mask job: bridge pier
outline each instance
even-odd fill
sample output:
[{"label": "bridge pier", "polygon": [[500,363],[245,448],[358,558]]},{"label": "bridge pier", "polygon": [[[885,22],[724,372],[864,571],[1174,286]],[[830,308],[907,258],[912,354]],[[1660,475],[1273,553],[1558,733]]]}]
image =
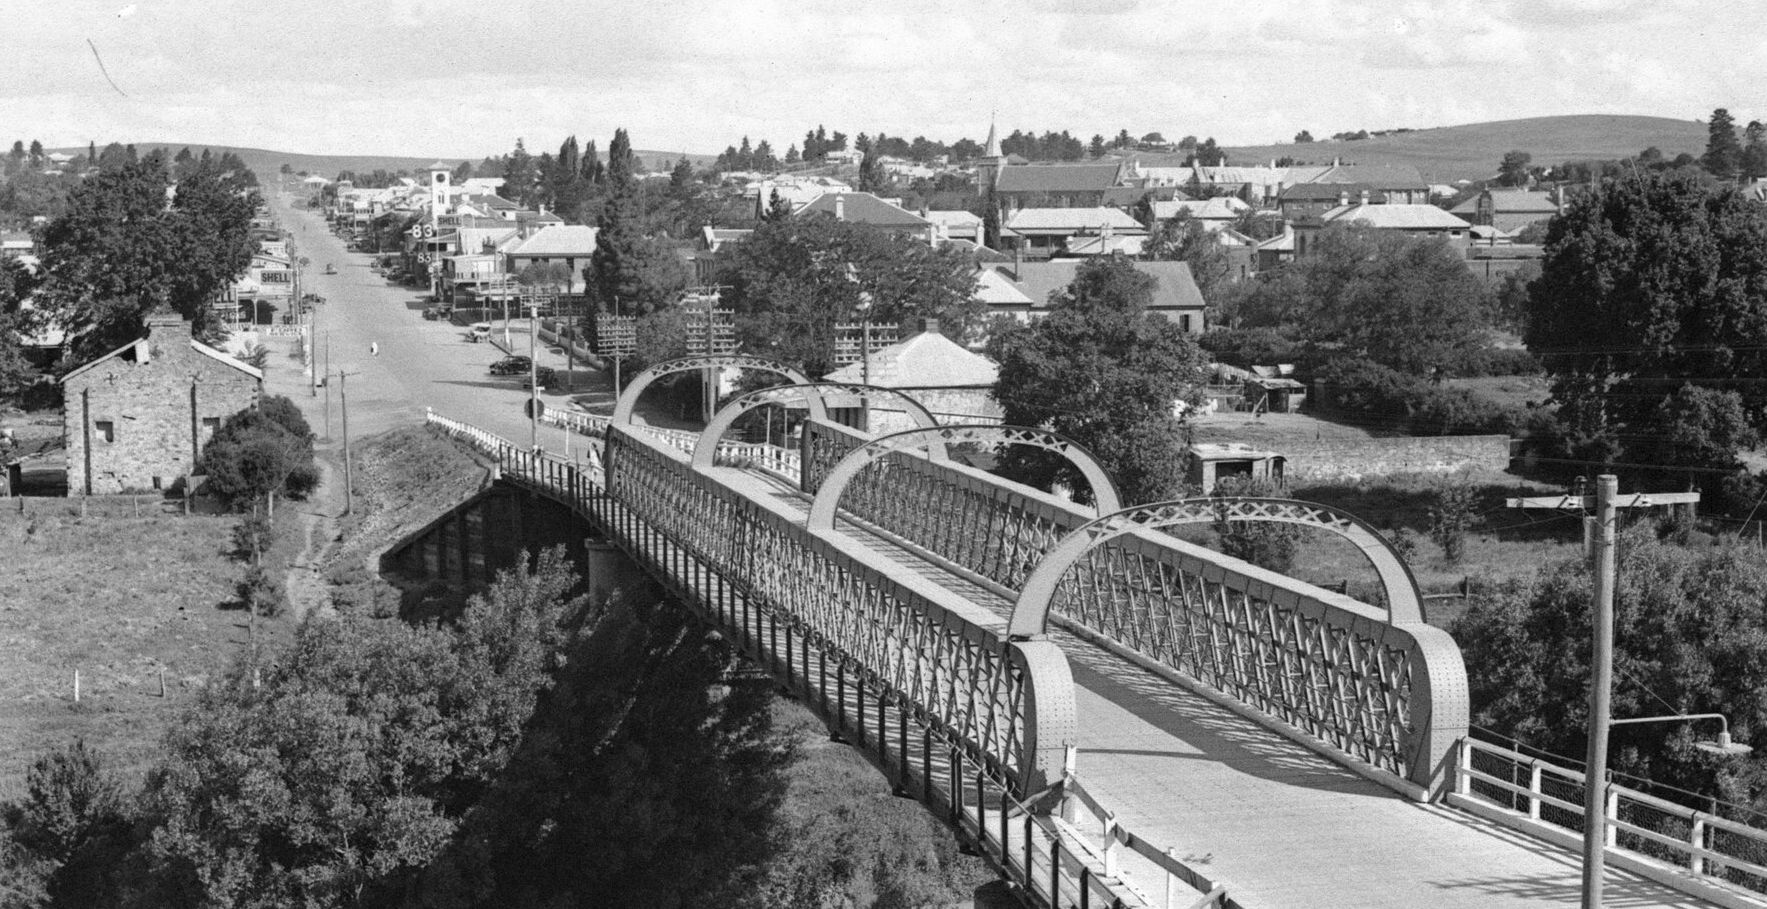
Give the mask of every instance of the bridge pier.
[{"label": "bridge pier", "polygon": [[380,573],[408,591],[420,591],[440,583],[462,599],[490,585],[498,572],[512,567],[533,552],[563,544],[593,600],[599,602],[617,590],[652,583],[640,567],[561,504],[501,482],[473,496],[387,550],[380,560]]}]

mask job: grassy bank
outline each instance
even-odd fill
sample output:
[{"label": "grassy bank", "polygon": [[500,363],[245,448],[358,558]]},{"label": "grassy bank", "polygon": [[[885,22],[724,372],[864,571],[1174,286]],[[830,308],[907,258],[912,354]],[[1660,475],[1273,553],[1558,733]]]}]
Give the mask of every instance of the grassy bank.
[{"label": "grassy bank", "polygon": [[[233,604],[234,587],[245,566],[231,555],[235,516],[99,514],[86,516],[42,510],[23,515],[0,509],[0,546],[8,555],[0,564],[0,589],[11,591],[0,606],[0,797],[14,790],[33,756],[80,736],[110,754],[128,773],[144,770],[174,711],[248,645],[247,616]],[[273,621],[259,624],[263,642],[285,638],[287,626]],[[73,702],[73,674],[80,672],[81,701]],[[167,696],[159,697],[159,678],[163,670]]]}]

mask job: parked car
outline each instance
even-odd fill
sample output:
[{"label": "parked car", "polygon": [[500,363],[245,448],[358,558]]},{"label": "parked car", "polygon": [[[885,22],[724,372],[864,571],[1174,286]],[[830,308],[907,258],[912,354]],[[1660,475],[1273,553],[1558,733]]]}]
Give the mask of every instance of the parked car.
[{"label": "parked car", "polygon": [[491,324],[487,322],[479,322],[471,324],[467,336],[467,340],[474,343],[479,343],[488,339],[491,332]]},{"label": "parked car", "polygon": [[532,365],[531,359],[525,356],[512,355],[504,358],[490,365],[490,372],[494,375],[512,375],[528,373]]},{"label": "parked car", "polygon": [[556,371],[549,367],[539,366],[534,368],[532,381],[524,375],[523,389],[531,388],[536,381],[542,390],[555,384],[557,378]]}]

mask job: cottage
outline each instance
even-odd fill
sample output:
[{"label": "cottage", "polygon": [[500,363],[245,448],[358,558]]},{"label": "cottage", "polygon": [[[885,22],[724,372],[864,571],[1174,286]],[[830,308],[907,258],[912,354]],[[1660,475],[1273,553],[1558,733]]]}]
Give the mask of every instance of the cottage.
[{"label": "cottage", "polygon": [[263,372],[192,338],[189,323],[175,313],[152,313],[147,320],[148,335],[64,375],[64,434],[70,495],[99,495],[172,488],[195,471],[203,447],[228,417],[255,404],[260,396]]},{"label": "cottage", "polygon": [[[994,266],[978,277],[977,298],[989,303],[989,312],[1008,315],[1022,322],[1032,321],[1047,313],[1051,307],[1050,299],[1073,283],[1082,259],[1057,259],[1046,261],[1018,261]],[[1147,313],[1178,325],[1185,333],[1200,334],[1206,330],[1206,305],[1187,263],[1174,261],[1139,261],[1134,263],[1135,269],[1155,277],[1156,285]]]},{"label": "cottage", "polygon": [[[1002,411],[991,395],[998,376],[998,366],[986,357],[970,352],[943,335],[936,320],[924,319],[915,335],[871,354],[865,362],[852,363],[826,375],[826,382],[861,383],[903,391],[934,413],[954,422],[998,422]],[[880,397],[869,404],[873,432],[884,433],[911,428],[916,424],[894,397]],[[838,411],[859,406],[857,401],[835,401]],[[856,425],[860,421],[844,419]]]},{"label": "cottage", "polygon": [[549,280],[556,280],[566,293],[577,293],[585,288],[582,270],[588,266],[596,247],[597,228],[579,225],[555,224],[535,231],[524,239],[506,249],[506,273],[520,276],[526,269],[531,277],[537,273],[531,269],[536,266],[544,267],[550,274]]},{"label": "cottage", "polygon": [[1025,208],[1014,211],[1006,220],[1001,231],[1002,246],[1020,250],[1030,256],[1047,256],[1058,251],[1065,251],[1069,239],[1078,236],[1104,237],[1109,236],[1127,236],[1144,239],[1147,233],[1140,223],[1122,210],[1104,207],[1084,208]]}]

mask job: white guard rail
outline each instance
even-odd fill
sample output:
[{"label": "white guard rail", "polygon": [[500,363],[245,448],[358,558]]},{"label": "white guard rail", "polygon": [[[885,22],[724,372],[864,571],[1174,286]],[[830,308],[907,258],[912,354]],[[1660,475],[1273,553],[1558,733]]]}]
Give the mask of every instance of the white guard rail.
[{"label": "white guard rail", "polygon": [[[1607,855],[1610,863],[1727,907],[1759,907],[1767,904],[1767,831],[1671,802],[1610,781],[1605,792]],[[1461,739],[1453,789],[1446,799],[1451,805],[1574,849],[1582,841],[1586,774],[1499,745],[1467,736]]]}]

